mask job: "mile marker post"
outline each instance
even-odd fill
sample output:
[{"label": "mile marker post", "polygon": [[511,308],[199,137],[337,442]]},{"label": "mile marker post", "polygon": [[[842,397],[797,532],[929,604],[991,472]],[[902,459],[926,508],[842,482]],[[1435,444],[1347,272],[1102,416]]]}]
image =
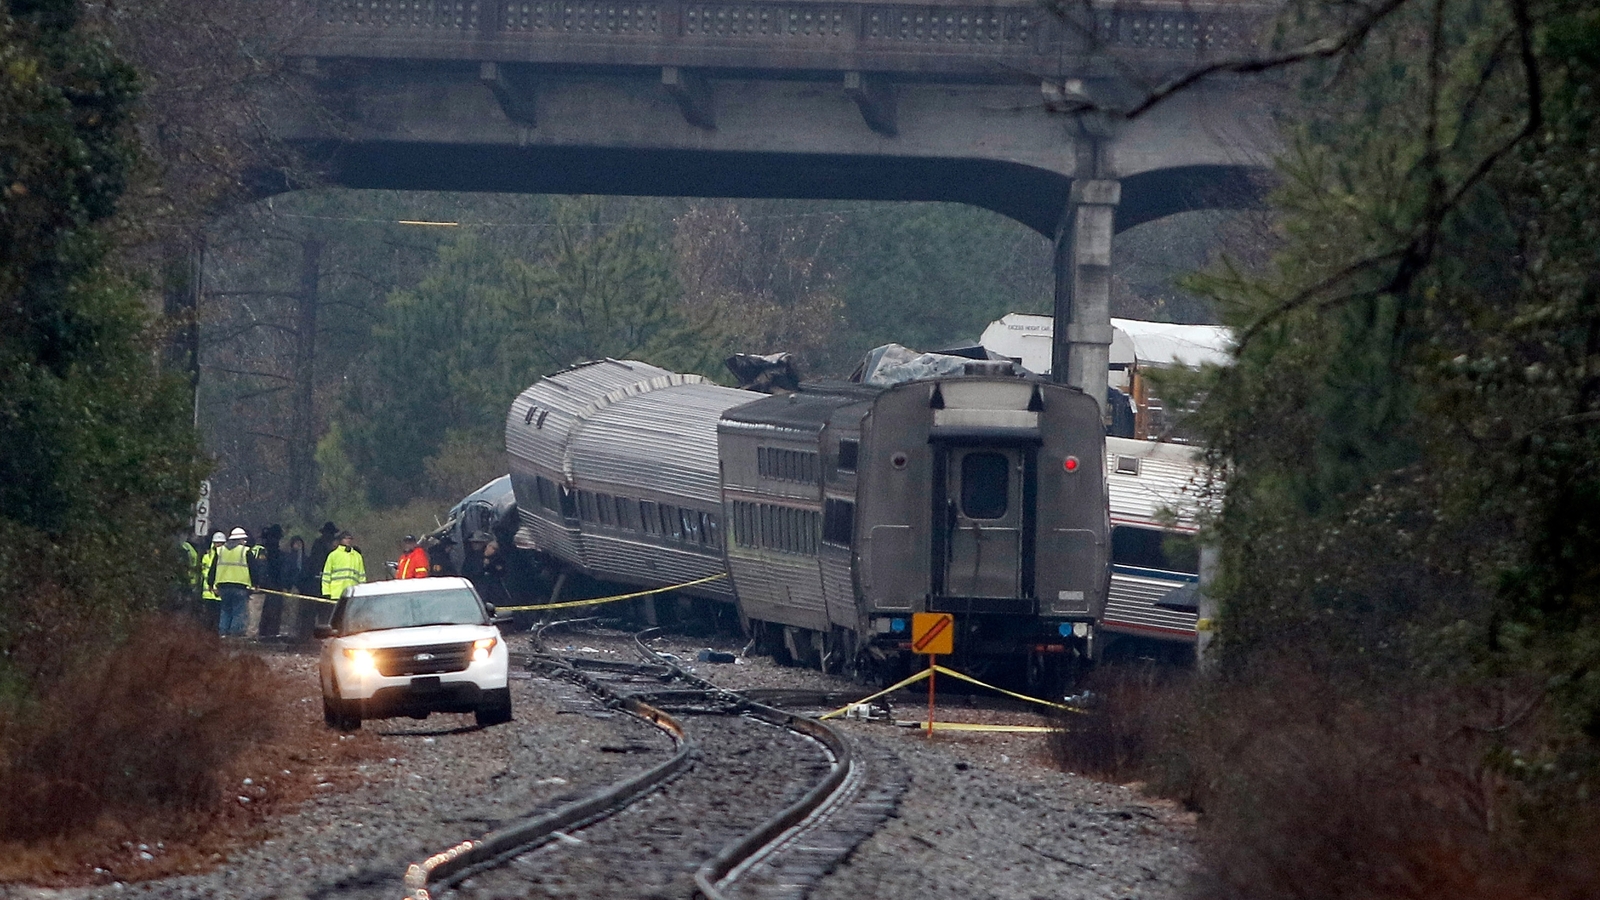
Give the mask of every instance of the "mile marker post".
[{"label": "mile marker post", "polygon": [[934,726],[936,660],[938,655],[949,655],[953,652],[954,616],[949,613],[914,613],[912,619],[912,650],[929,656],[929,708],[926,735],[932,737]]}]

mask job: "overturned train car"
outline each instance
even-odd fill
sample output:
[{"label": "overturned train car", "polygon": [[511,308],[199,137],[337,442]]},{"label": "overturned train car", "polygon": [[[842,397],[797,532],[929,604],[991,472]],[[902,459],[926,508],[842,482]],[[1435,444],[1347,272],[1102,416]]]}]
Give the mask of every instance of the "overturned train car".
[{"label": "overturned train car", "polygon": [[518,396],[507,417],[507,443],[519,512],[516,545],[596,578],[651,588],[727,574],[684,591],[735,606],[744,625],[774,652],[833,670],[860,667],[895,668],[907,662],[910,614],[927,610],[956,615],[956,655],[968,661],[1028,660],[1034,673],[1092,656],[1107,597],[1109,544],[1103,448],[1098,404],[1075,389],[1005,374],[929,378],[885,388],[823,383],[789,395],[757,396],[632,361],[601,360],[543,379]]}]

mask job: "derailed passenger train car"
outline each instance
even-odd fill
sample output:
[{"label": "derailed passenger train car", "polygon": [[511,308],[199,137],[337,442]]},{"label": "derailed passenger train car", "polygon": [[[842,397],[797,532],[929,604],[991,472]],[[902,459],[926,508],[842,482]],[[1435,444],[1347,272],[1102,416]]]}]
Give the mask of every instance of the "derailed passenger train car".
[{"label": "derailed passenger train car", "polygon": [[519,395],[508,416],[507,443],[521,518],[516,544],[605,580],[650,587],[677,584],[725,571],[730,577],[691,589],[702,596],[734,601],[741,619],[773,652],[829,669],[897,667],[908,660],[910,615],[925,611],[954,613],[958,660],[1028,660],[1035,674],[1091,655],[1107,592],[1108,527],[1099,407],[1078,390],[1016,375],[981,374],[926,378],[885,388],[843,383],[811,385],[797,393],[760,397],[634,362],[603,360],[551,376]]},{"label": "derailed passenger train car", "polygon": [[1204,583],[1214,566],[1215,548],[1200,541],[1201,524],[1219,486],[1208,483],[1209,474],[1199,447],[1111,437],[1105,440],[1111,520],[1112,576],[1110,594],[1102,624],[1108,647],[1139,655],[1160,654],[1178,661],[1193,658]]},{"label": "derailed passenger train car", "polygon": [[[512,481],[521,517],[515,546],[544,554],[579,572],[604,580],[652,587],[696,580],[724,572],[721,489],[716,443],[717,422],[724,410],[749,402],[751,394],[637,362],[608,359],[581,365],[539,381],[519,395],[509,411],[506,431]],[[688,589],[698,595],[732,602],[732,587],[725,578]]]},{"label": "derailed passenger train car", "polygon": [[1096,623],[1104,608],[1107,586],[1107,522],[1100,407],[1075,388],[1014,377],[965,377],[906,383],[884,392],[863,422],[858,477],[855,558],[862,613],[876,648],[892,643],[898,621],[913,611],[948,612],[956,615],[956,656],[974,659],[1006,656],[1031,659],[1034,674],[1068,660],[1093,658]]}]

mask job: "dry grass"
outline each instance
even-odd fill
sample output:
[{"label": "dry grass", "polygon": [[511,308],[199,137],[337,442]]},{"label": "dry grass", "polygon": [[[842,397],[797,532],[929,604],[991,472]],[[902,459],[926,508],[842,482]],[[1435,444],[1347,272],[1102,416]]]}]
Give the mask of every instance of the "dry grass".
[{"label": "dry grass", "polygon": [[1202,865],[1189,893],[1196,900],[1266,900],[1270,898],[1452,900],[1600,898],[1600,805],[1593,785],[1566,778],[1562,755],[1540,713],[1537,684],[1389,684],[1381,692],[1341,682],[1282,658],[1219,683],[1184,683],[1136,669],[1105,669],[1094,676],[1099,701],[1089,717],[1074,717],[1052,743],[1058,766],[1122,782],[1137,780],[1202,812]]},{"label": "dry grass", "polygon": [[1091,673],[1084,683],[1089,699],[1083,704],[1081,713],[1062,713],[1057,719],[1058,729],[1050,734],[1050,748],[1058,766],[1066,770],[1120,783],[1149,779],[1157,759],[1170,755],[1176,723],[1188,705],[1189,672],[1151,663],[1130,663],[1105,666]]},{"label": "dry grass", "polygon": [[0,880],[54,885],[147,878],[208,868],[220,862],[228,850],[262,833],[273,817],[293,807],[324,784],[352,780],[352,765],[375,754],[374,739],[363,735],[342,741],[322,726],[319,707],[302,701],[317,688],[284,675],[260,656],[232,648],[188,621],[163,618],[144,623],[126,643],[55,683],[38,703],[0,717],[0,796],[6,797],[6,815],[0,818]]}]

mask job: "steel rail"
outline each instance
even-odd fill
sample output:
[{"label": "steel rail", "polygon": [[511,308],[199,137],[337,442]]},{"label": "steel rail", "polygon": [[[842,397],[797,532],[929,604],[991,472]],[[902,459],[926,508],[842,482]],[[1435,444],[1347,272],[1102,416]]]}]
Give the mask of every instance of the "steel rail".
[{"label": "steel rail", "polygon": [[[453,885],[476,872],[496,865],[552,839],[557,832],[591,823],[628,805],[682,772],[696,755],[695,746],[678,720],[646,702],[618,693],[601,682],[554,658],[535,656],[528,661],[530,665],[578,682],[611,705],[662,729],[674,742],[676,751],[672,757],[654,767],[552,811],[456,845],[408,867],[404,878],[405,896],[411,900],[431,900],[431,885]],[[541,646],[542,627],[535,635],[535,644]]]},{"label": "steel rail", "polygon": [[635,636],[636,649],[647,661],[672,668],[684,681],[738,703],[739,712],[798,733],[817,742],[827,750],[833,759],[829,774],[798,800],[738,840],[726,846],[697,870],[694,877],[699,892],[707,900],[728,900],[725,891],[747,867],[786,841],[789,834],[832,810],[842,796],[842,790],[859,780],[849,744],[843,736],[823,722],[795,715],[722,688],[685,670],[649,647],[644,636],[660,629],[649,629]]}]

